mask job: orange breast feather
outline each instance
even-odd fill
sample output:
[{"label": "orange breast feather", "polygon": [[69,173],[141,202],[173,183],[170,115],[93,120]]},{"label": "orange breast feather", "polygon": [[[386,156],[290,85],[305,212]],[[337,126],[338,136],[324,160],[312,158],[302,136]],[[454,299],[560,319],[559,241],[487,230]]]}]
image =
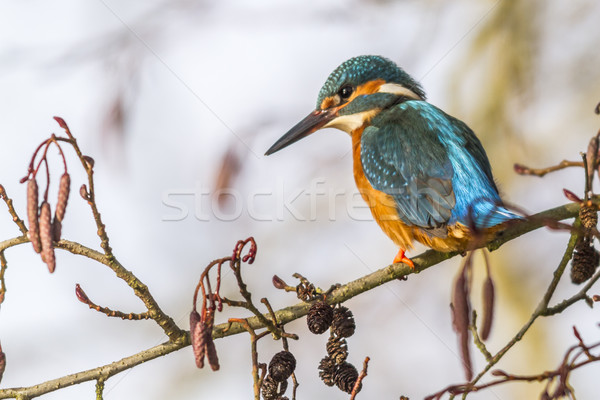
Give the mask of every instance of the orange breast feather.
[{"label": "orange breast feather", "polygon": [[448,228],[448,236],[444,238],[432,236],[419,227],[409,226],[400,220],[393,197],[372,187],[364,173],[360,156],[361,147],[360,140],[364,127],[352,132],[354,176],[357,187],[362,197],[369,207],[374,218],[386,235],[402,249],[412,249],[414,240],[416,240],[436,250],[447,251],[465,250],[468,246],[470,237],[468,228],[460,224]]}]

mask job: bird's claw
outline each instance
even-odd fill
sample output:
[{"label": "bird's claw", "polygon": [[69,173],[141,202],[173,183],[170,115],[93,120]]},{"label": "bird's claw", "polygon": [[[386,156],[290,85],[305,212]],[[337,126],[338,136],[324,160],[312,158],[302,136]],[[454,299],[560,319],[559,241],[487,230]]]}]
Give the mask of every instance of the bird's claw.
[{"label": "bird's claw", "polygon": [[409,258],[405,256],[405,251],[404,249],[400,249],[395,257],[393,261],[393,263],[402,263],[406,264],[413,270],[415,270],[415,266],[412,260]]}]

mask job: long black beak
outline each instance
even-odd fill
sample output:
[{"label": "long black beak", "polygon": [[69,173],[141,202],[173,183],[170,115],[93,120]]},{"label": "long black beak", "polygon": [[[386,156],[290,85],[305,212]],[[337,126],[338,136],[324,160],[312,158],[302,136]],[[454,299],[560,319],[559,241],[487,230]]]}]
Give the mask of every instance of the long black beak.
[{"label": "long black beak", "polygon": [[317,131],[337,116],[336,109],[329,109],[327,110],[315,110],[303,119],[293,127],[268,149],[265,155],[269,155],[274,153]]}]

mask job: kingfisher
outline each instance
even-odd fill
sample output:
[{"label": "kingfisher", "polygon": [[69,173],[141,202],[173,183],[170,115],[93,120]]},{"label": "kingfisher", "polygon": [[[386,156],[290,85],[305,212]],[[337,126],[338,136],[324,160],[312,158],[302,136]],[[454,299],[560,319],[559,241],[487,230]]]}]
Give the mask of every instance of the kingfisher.
[{"label": "kingfisher", "polygon": [[472,244],[476,233],[487,241],[507,226],[508,221],[522,218],[503,205],[491,171],[490,163],[481,142],[465,123],[426,101],[426,95],[420,84],[392,61],[380,56],[366,55],[352,58],[344,62],[331,73],[318,94],[316,109],[294,126],[269,148],[265,155],[270,155],[323,128],[336,128],[349,133],[352,143],[354,178],[358,189],[379,226],[399,248],[393,263],[402,262],[414,269],[414,263],[405,254],[416,241],[441,252],[466,252]]}]

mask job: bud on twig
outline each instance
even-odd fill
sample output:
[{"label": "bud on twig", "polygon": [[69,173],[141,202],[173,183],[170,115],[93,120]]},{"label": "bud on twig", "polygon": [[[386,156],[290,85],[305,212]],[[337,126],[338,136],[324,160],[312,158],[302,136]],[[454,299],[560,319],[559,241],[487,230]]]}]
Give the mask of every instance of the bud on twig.
[{"label": "bud on twig", "polygon": [[275,274],[272,278],[272,282],[274,287],[278,289],[285,289],[287,285],[281,278],[276,275]]},{"label": "bud on twig", "polygon": [[85,155],[84,154],[83,158],[85,161],[88,168],[91,169],[94,167],[95,162],[93,158],[89,156]]},{"label": "bud on twig", "polygon": [[[587,164],[586,168],[587,174],[587,181],[590,187],[586,187],[586,191],[591,191],[592,187],[591,186],[596,168],[597,164],[597,158],[599,146],[599,139],[597,135],[594,135],[591,139],[588,145],[586,156]],[[590,193],[586,193],[586,197],[587,195]]]},{"label": "bud on twig", "polygon": [[514,171],[518,174],[522,174],[520,175],[526,174],[529,169],[525,166],[521,164],[515,163],[513,167]]},{"label": "bud on twig", "polygon": [[563,192],[566,198],[571,201],[576,203],[580,203],[583,201],[578,196],[571,191],[567,189],[563,189]]},{"label": "bud on twig", "polygon": [[509,377],[509,374],[506,372],[502,370],[498,369],[491,371],[491,375],[501,377]]},{"label": "bud on twig", "polygon": [[27,210],[29,225],[29,230],[28,235],[31,242],[36,253],[40,253],[42,249],[40,238],[40,233],[38,209],[38,186],[35,178],[28,179],[27,192]]},{"label": "bud on twig", "polygon": [[66,123],[63,119],[63,118],[56,116],[54,116],[55,121],[58,123],[60,127],[66,130],[68,130],[68,127]]},{"label": "bud on twig", "polygon": [[42,258],[47,265],[50,273],[53,273],[55,269],[55,255],[52,240],[53,240],[51,218],[51,211],[49,203],[44,201],[41,206],[39,223],[40,229],[40,236],[42,248]]},{"label": "bud on twig", "polygon": [[79,191],[80,195],[84,200],[88,201],[90,200],[89,195],[87,188],[88,187],[84,184],[82,184]]},{"label": "bud on twig", "polygon": [[75,291],[77,299],[81,302],[85,304],[90,304],[90,301],[87,295],[80,286],[81,285],[77,284],[76,285]]}]

